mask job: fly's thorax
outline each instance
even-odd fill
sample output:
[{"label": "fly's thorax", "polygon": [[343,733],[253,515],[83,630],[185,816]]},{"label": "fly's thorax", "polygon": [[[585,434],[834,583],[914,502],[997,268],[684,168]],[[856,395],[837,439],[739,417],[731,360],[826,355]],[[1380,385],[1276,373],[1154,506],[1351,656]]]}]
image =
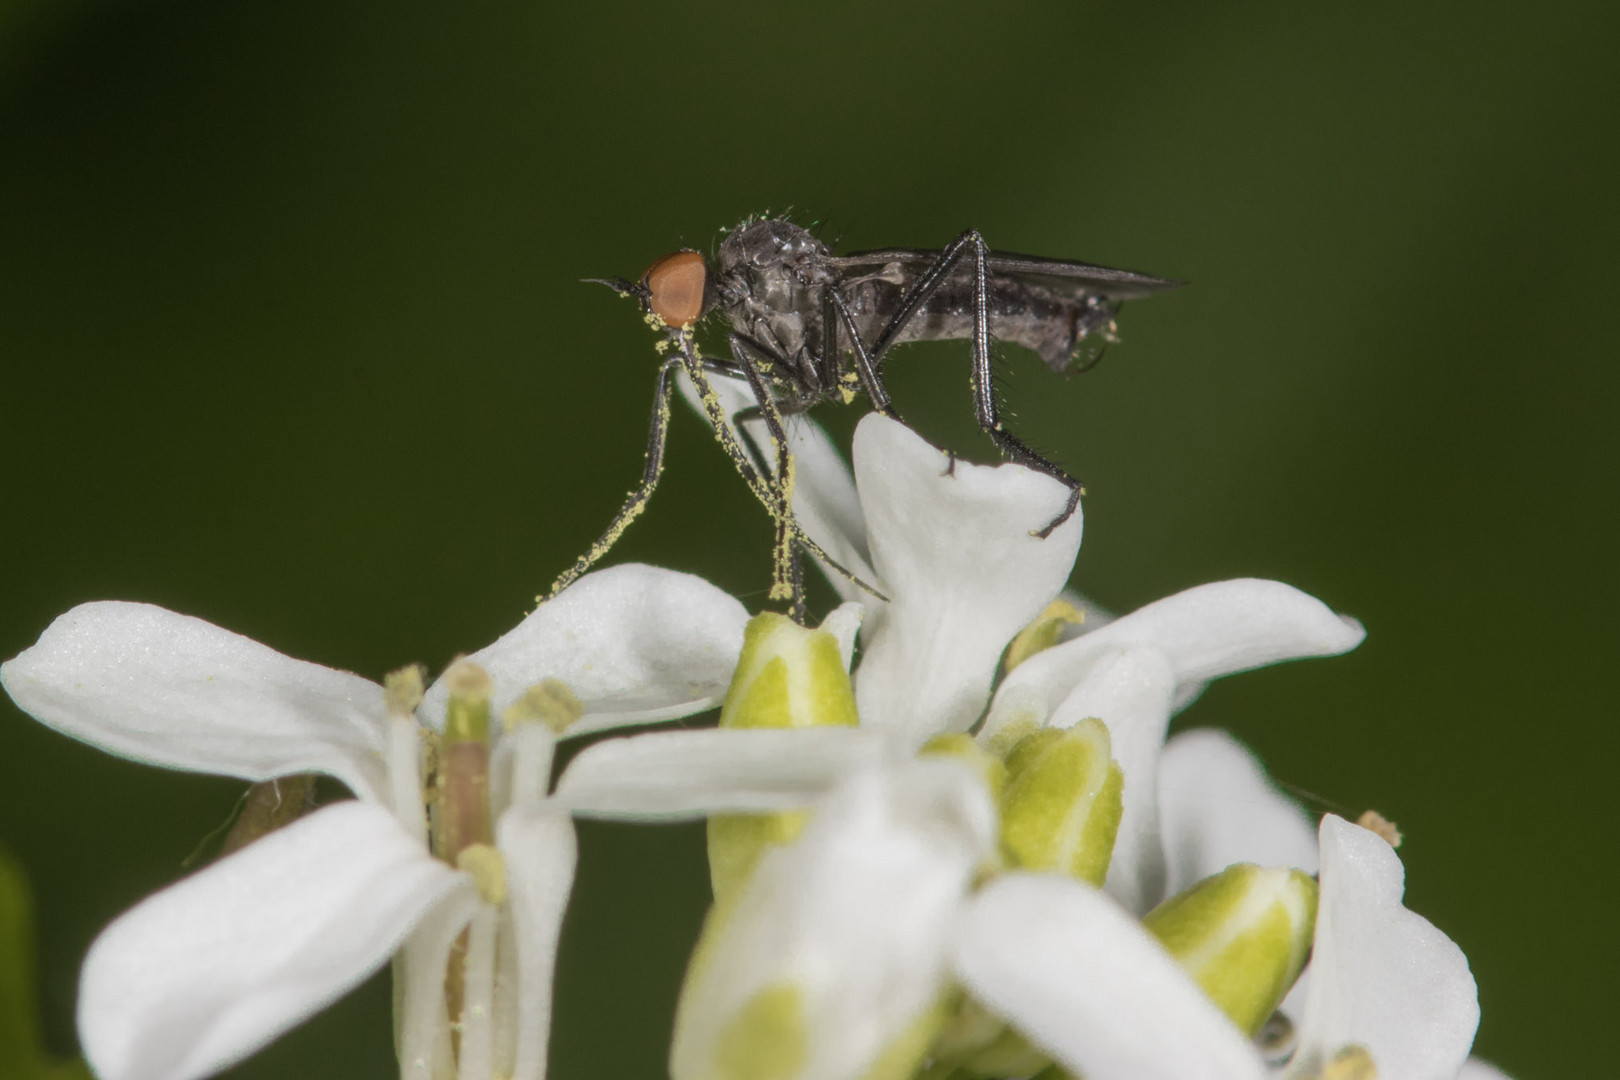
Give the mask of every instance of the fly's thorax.
[{"label": "fly's thorax", "polygon": [[747,223],[730,233],[720,244],[716,257],[717,301],[739,333],[768,346],[801,368],[806,357],[819,354],[822,290],[837,279],[829,265],[830,249],[806,229],[782,219],[766,219]]}]

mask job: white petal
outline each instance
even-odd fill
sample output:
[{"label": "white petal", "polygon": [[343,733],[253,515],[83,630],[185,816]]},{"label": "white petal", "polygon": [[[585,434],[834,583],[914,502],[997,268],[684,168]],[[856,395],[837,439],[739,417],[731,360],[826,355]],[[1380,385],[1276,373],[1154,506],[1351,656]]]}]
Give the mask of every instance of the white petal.
[{"label": "white petal", "polygon": [[1011,1023],[1072,1072],[1092,1080],[1257,1080],[1266,1073],[1250,1043],[1134,918],[1101,893],[1066,877],[1013,873],[997,878],[971,900],[959,924],[954,960],[957,976],[976,999]]},{"label": "white petal", "polygon": [[445,991],[445,977],[450,950],[482,904],[475,890],[470,887],[457,890],[422,917],[398,953],[394,970],[397,1049],[403,1080],[433,1080],[454,1075],[455,1067]]},{"label": "white petal", "polygon": [[1050,727],[1067,728],[1091,716],[1103,721],[1110,732],[1113,757],[1124,773],[1123,812],[1104,890],[1128,909],[1141,914],[1163,897],[1166,872],[1157,798],[1158,762],[1170,717],[1175,678],[1163,654],[1154,649],[1125,648],[1103,654],[1051,716]]},{"label": "white petal", "polygon": [[1165,895],[1174,895],[1234,863],[1249,862],[1268,867],[1295,867],[1313,874],[1317,868],[1315,833],[1301,808],[1275,788],[1254,756],[1227,732],[1209,729],[1197,729],[1177,735],[1166,744],[1159,763],[1158,794],[1168,873]]},{"label": "white petal", "polygon": [[636,820],[692,818],[720,812],[775,811],[799,808],[820,797],[857,770],[879,762],[889,748],[882,734],[855,728],[823,727],[800,729],[714,729],[656,733],[606,740],[587,748],[572,761],[558,782],[555,803],[583,816]]},{"label": "white petal", "polygon": [[[487,669],[495,684],[493,705],[497,714],[541,680],[552,677],[565,682],[585,707],[584,716],[566,732],[573,736],[614,727],[680,718],[714,708],[723,698],[741,648],[748,613],[738,601],[697,576],[628,563],[585,575],[556,598],[546,602],[499,640],[467,657]],[[441,679],[428,690],[418,714],[435,727],[442,727],[447,692]]]},{"label": "white petal", "polygon": [[1156,602],[1028,659],[1009,676],[998,694],[1014,695],[1032,686],[1048,703],[1062,700],[1098,652],[1123,646],[1153,647],[1166,654],[1178,683],[1177,708],[1187,705],[1205,681],[1290,659],[1341,654],[1357,646],[1365,635],[1359,622],[1336,614],[1319,601],[1283,583],[1256,579],[1240,579],[1195,587]]},{"label": "white petal", "polygon": [[1401,906],[1405,870],[1393,849],[1377,835],[1329,814],[1321,822],[1321,889],[1310,984],[1297,1050],[1289,1076],[1304,1076],[1345,1045],[1361,1045],[1369,1051],[1380,1075],[1405,1080],[1454,1080],[1467,1059],[1479,1018],[1476,988],[1463,952],[1431,923]]},{"label": "white petal", "polygon": [[860,775],[819,806],[797,842],[764,855],[723,923],[709,927],[683,989],[671,1058],[671,1076],[681,1080],[717,1076],[716,1057],[727,1024],[763,989],[787,986],[797,991],[808,1036],[806,1059],[794,1080],[843,1080],[865,1074],[876,1055],[927,1009],[945,989],[946,946],[953,919],[975,868],[993,843],[994,812],[982,783],[958,762],[935,759]]},{"label": "white petal", "polygon": [[189,1080],[211,1074],[244,1057],[337,998],[382,966],[426,912],[470,887],[464,876],[433,860],[384,809],[359,801],[327,807],[142,902],[113,922],[92,945],[81,974],[77,1023],[86,1054],[102,1080]]},{"label": "white petal", "polygon": [[1055,597],[1068,577],[1082,537],[1080,512],[1044,540],[1033,535],[1061,513],[1070,491],[1058,481],[1018,465],[987,467],[959,461],[949,473],[947,456],[895,421],[873,414],[861,421],[854,439],[855,469],[875,567],[891,604],[868,598],[867,647],[857,678],[857,700],[863,723],[901,731],[919,742],[936,732],[968,729],[982,712],[1000,656],[1008,642]]},{"label": "white petal", "polygon": [[339,778],[364,799],[387,799],[385,764],[386,719],[382,688],[358,676],[297,660],[204,621],[145,604],[106,601],[83,604],[56,619],[34,646],[0,667],[0,681],[20,707],[53,728],[119,756],[170,768],[228,775],[256,781],[308,770]]},{"label": "white petal", "polygon": [[846,671],[851,667],[857,636],[864,617],[864,607],[858,602],[850,601],[842,604],[827,615],[823,620],[818,629],[832,633],[839,643],[840,651]]},{"label": "white petal", "polygon": [[1479,1058],[1470,1057],[1464,1064],[1457,1076],[1456,1080],[1510,1080],[1508,1075],[1495,1066]]},{"label": "white petal", "polygon": [[545,1080],[556,954],[562,921],[573,883],[577,852],[573,822],[567,814],[543,807],[515,807],[502,816],[497,826],[497,842],[506,864],[511,921],[516,937],[516,969],[515,1052],[511,1070],[502,1074],[517,1080]]},{"label": "white petal", "polygon": [[[784,417],[784,425],[795,462],[795,481],[792,506],[796,520],[806,533],[843,567],[870,584],[876,577],[870,566],[863,515],[850,470],[830,438],[817,422],[802,414]],[[735,437],[753,444],[774,472],[775,460],[768,428],[763,419],[751,419],[739,426],[734,418],[737,411],[757,404],[745,379],[709,373],[706,377],[720,399]],[[864,593],[848,579],[817,562],[843,600],[858,600]],[[707,418],[693,385],[683,372],[676,381],[683,395],[697,413]]]}]

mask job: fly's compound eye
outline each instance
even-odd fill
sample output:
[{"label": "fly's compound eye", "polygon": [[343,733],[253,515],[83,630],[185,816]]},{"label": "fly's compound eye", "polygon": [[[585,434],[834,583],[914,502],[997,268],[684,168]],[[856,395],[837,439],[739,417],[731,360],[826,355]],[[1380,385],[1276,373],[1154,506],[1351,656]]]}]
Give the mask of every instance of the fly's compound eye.
[{"label": "fly's compound eye", "polygon": [[649,310],[670,326],[682,329],[696,322],[703,312],[707,270],[703,256],[698,251],[684,250],[663,257],[654,262],[643,275],[642,283],[646,290]]}]

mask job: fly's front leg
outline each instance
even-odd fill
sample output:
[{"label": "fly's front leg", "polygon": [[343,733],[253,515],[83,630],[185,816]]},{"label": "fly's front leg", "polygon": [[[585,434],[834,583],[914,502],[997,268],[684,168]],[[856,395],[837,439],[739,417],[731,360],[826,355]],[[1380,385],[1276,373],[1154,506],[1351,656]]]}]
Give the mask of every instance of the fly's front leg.
[{"label": "fly's front leg", "polygon": [[747,451],[739,444],[728,423],[723,405],[706,376],[704,363],[688,352],[679,358],[698,393],[703,410],[713,433],[756,498],[774,515],[777,498],[767,472],[756,468]]},{"label": "fly's front leg", "polygon": [[770,593],[771,600],[791,600],[795,613],[803,611],[802,575],[798,572],[796,540],[800,534],[791,511],[795,474],[795,464],[781,414],[755,359],[740,336],[734,333],[727,337],[734,358],[745,374],[756,401],[755,407],[764,420],[775,453],[774,484],[778,505],[775,511],[776,539],[773,562],[773,581]]},{"label": "fly's front leg", "polygon": [[[836,573],[882,601],[889,598],[858,577],[833,558],[800,527],[791,510],[795,481],[795,463],[785,428],[783,408],[771,394],[758,364],[759,359],[770,363],[773,357],[756,343],[738,334],[731,334],[728,339],[736,364],[744,371],[757,404],[736,414],[740,418],[746,410],[763,419],[777,456],[776,489],[781,499],[772,599],[791,598],[793,618],[803,624],[805,612],[803,578],[799,557],[801,550],[824,563]],[[807,399],[797,399],[789,404],[798,412],[810,403]],[[786,595],[777,596],[778,586],[784,582],[789,586]]]},{"label": "fly's front leg", "polygon": [[629,496],[604,533],[571,567],[555,580],[548,595],[540,600],[553,598],[584,574],[609,551],[633,520],[641,514],[658,484],[663,468],[670,411],[670,397],[673,386],[670,377],[674,368],[683,362],[679,357],[661,363],[657,375],[654,405],[648,433],[648,440],[642,479]]}]

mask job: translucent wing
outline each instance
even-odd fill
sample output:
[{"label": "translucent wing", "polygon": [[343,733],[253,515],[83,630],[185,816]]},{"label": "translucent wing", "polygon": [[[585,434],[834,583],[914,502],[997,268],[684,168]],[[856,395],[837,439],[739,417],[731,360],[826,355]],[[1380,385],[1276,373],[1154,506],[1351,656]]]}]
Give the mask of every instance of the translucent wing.
[{"label": "translucent wing", "polygon": [[[1060,291],[1092,294],[1119,301],[1143,297],[1184,285],[1181,281],[1076,261],[996,251],[989,252],[988,269],[993,276],[1027,281]],[[853,275],[897,275],[908,281],[919,275],[940,256],[939,249],[907,248],[886,248],[830,257],[827,264]],[[970,263],[964,258],[953,272],[953,276],[966,273]]]}]

